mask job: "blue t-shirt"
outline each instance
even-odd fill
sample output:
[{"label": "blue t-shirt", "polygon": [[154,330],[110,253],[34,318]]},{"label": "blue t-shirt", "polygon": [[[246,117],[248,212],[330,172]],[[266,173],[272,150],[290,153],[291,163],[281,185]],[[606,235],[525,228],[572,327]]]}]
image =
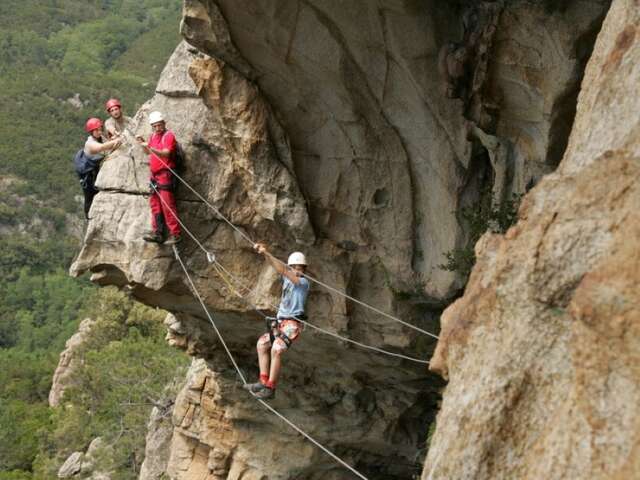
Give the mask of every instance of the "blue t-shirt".
[{"label": "blue t-shirt", "polygon": [[283,277],[283,287],[281,300],[277,315],[278,318],[289,318],[298,317],[304,314],[305,305],[309,289],[309,281],[301,276],[297,285],[286,277]]}]

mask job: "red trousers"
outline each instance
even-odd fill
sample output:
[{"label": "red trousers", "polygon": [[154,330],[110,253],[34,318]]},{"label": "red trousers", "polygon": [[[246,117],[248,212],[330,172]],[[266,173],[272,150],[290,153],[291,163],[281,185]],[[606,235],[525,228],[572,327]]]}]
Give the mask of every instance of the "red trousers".
[{"label": "red trousers", "polygon": [[168,171],[162,171],[151,175],[151,181],[157,185],[157,191],[152,191],[150,199],[150,206],[152,214],[152,227],[155,232],[158,226],[156,220],[157,215],[163,215],[166,224],[171,235],[178,236],[181,232],[180,225],[177,218],[177,212],[175,199],[172,187],[172,174]]}]

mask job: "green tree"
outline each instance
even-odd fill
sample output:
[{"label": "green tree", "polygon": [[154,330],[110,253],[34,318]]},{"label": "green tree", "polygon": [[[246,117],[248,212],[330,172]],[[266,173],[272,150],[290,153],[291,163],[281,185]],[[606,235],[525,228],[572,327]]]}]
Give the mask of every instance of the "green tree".
[{"label": "green tree", "polygon": [[38,448],[38,435],[43,426],[47,424],[49,413],[45,404],[31,404],[18,400],[12,400],[0,399],[0,470],[29,470]]},{"label": "green tree", "polygon": [[[81,209],[75,197],[81,194],[71,163],[72,156],[85,140],[84,123],[89,116],[104,116],[104,100],[118,95],[131,115],[150,96],[161,69],[152,66],[162,66],[179,41],[178,26],[181,4],[173,0],[3,0],[0,6],[0,143],[0,191],[0,219],[3,247],[0,251],[0,480],[33,479],[32,470],[46,473],[41,478],[56,478],[57,450],[64,447],[56,438],[76,438],[74,445],[86,447],[87,432],[96,432],[106,421],[100,405],[91,414],[79,404],[73,420],[66,411],[48,409],[47,400],[53,372],[64,344],[76,329],[80,319],[90,315],[101,318],[92,344],[86,348],[87,358],[97,358],[93,366],[98,369],[100,351],[115,341],[132,349],[141,342],[141,350],[175,362],[177,353],[163,345],[162,313],[149,310],[109,290],[99,293],[86,280],[69,278],[66,272],[79,243],[67,232],[69,215],[81,216]],[[77,94],[83,103],[79,108],[66,101]],[[110,368],[127,370],[113,362]]]},{"label": "green tree", "polygon": [[516,193],[508,200],[499,205],[495,205],[492,201],[491,191],[486,189],[481,192],[480,201],[475,205],[462,208],[460,215],[468,233],[468,241],[464,247],[453,249],[444,253],[447,262],[438,266],[442,269],[458,273],[464,278],[468,277],[476,261],[475,252],[475,244],[485,232],[490,231],[497,233],[505,233],[511,225],[515,224],[522,195]]},{"label": "green tree", "polygon": [[[146,424],[152,407],[165,405],[167,396],[175,396],[177,385],[173,384],[174,378],[183,376],[187,366],[187,357],[168,347],[164,341],[163,311],[148,308],[134,302],[121,292],[108,288],[97,291],[93,310],[87,313],[96,320],[80,353],[83,359],[81,367],[74,375],[76,383],[65,391],[62,407],[55,410],[52,428],[38,462],[36,473],[44,478],[74,451],[86,449],[91,440],[99,436],[109,445],[111,453],[104,460],[103,468],[117,472],[117,479],[136,479],[144,454]],[[167,384],[174,388],[167,392]]]}]

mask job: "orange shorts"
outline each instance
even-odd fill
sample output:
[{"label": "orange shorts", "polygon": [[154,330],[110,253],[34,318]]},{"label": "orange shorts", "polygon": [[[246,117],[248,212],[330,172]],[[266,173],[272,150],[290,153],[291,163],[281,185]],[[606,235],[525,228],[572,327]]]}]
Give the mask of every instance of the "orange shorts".
[{"label": "orange shorts", "polygon": [[[297,339],[301,332],[300,324],[298,321],[290,319],[285,319],[280,322],[278,326],[278,331],[284,334],[290,339],[292,343]],[[284,341],[280,338],[276,338],[272,349],[278,351],[282,351],[288,348]],[[266,345],[271,343],[270,335],[265,332],[258,340],[258,346]]]}]

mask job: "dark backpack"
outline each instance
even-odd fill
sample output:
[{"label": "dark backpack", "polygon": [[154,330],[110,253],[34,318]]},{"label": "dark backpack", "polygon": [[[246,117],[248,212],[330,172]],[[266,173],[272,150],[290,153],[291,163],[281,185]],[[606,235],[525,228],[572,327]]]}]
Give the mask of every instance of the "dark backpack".
[{"label": "dark backpack", "polygon": [[175,165],[174,170],[178,175],[182,176],[185,170],[186,166],[186,156],[184,150],[180,144],[176,140],[176,148],[174,156],[174,161]]},{"label": "dark backpack", "polygon": [[98,170],[100,161],[102,158],[102,156],[97,156],[91,157],[85,154],[84,149],[80,149],[74,156],[74,165],[77,175],[81,178],[85,176],[89,173]]}]

